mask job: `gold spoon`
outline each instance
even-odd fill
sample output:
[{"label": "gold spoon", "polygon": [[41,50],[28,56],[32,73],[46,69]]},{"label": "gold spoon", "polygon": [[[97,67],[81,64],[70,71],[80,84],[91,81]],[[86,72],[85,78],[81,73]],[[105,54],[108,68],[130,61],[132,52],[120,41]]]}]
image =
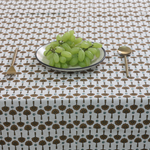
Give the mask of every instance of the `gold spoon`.
[{"label": "gold spoon", "polygon": [[123,47],[118,47],[120,48],[116,51],[122,56],[124,56],[125,62],[126,72],[127,78],[129,78],[128,67],[127,57],[125,56],[130,55],[131,51],[131,49],[130,48],[126,46],[121,46]]}]

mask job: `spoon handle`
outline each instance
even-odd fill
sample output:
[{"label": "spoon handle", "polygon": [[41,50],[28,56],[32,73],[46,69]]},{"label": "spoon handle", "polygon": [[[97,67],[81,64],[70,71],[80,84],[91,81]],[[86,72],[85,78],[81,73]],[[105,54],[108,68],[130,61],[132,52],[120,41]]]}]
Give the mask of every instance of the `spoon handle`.
[{"label": "spoon handle", "polygon": [[126,75],[128,79],[129,77],[128,68],[128,64],[126,55],[124,55],[125,63],[126,71]]}]

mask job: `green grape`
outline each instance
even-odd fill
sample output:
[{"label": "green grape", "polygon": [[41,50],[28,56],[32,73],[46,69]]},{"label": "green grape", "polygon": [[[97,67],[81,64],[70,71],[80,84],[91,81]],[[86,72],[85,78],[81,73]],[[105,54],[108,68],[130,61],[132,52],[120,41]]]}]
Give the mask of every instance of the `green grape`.
[{"label": "green grape", "polygon": [[73,41],[71,47],[70,45],[71,48],[75,47],[75,43]]},{"label": "green grape", "polygon": [[78,54],[78,58],[79,62],[82,62],[84,60],[85,56],[85,52],[81,49]]},{"label": "green grape", "polygon": [[50,50],[50,49],[52,46],[52,44],[50,44],[46,46],[45,49],[46,51]]},{"label": "green grape", "polygon": [[62,37],[62,41],[65,42],[70,38],[70,32],[68,32],[64,33],[64,35]]},{"label": "green grape", "polygon": [[55,63],[58,63],[59,61],[59,55],[56,53],[54,53],[53,58]]},{"label": "green grape", "polygon": [[84,62],[86,65],[87,66],[91,65],[90,64],[90,60],[86,55],[84,61]]},{"label": "green grape", "polygon": [[61,55],[67,58],[72,57],[72,54],[70,52],[66,51],[62,51]]},{"label": "green grape", "polygon": [[66,57],[66,62],[68,62],[73,58],[71,57],[67,58]]},{"label": "green grape", "polygon": [[49,61],[52,57],[53,59],[54,53],[52,53],[47,56],[46,57]]},{"label": "green grape", "polygon": [[78,63],[80,67],[86,67],[86,66],[85,62],[80,62]]},{"label": "green grape", "polygon": [[90,51],[86,50],[85,53],[85,54],[89,59],[93,59],[94,57],[94,56]]},{"label": "green grape", "polygon": [[76,38],[74,42],[76,44],[77,44],[81,43],[82,39],[83,38]]},{"label": "green grape", "polygon": [[55,67],[60,68],[61,68],[61,64],[59,63],[55,63]]},{"label": "green grape", "polygon": [[61,64],[62,68],[68,68],[68,64],[67,63],[63,63]]},{"label": "green grape", "polygon": [[73,57],[70,62],[69,62],[71,66],[75,66],[78,62],[78,58],[77,57]]},{"label": "green grape", "polygon": [[58,41],[62,41],[62,36],[58,34],[56,37],[57,42]]},{"label": "green grape", "polygon": [[88,48],[88,51],[92,52],[91,53],[95,55],[97,53],[97,49],[95,48]]},{"label": "green grape", "polygon": [[44,52],[44,56],[47,56],[53,52],[49,50],[45,50]]},{"label": "green grape", "polygon": [[78,57],[78,54],[74,54],[73,56],[72,54],[72,59],[74,57]]},{"label": "green grape", "polygon": [[54,66],[55,64],[53,57],[49,59],[49,64],[50,66]]},{"label": "green grape", "polygon": [[53,51],[49,51],[46,55],[47,56],[51,54],[52,52]]},{"label": "green grape", "polygon": [[50,43],[51,47],[56,48],[54,47],[59,46],[59,42],[57,41],[52,42]]},{"label": "green grape", "polygon": [[70,38],[70,41],[73,42],[75,41],[75,36],[73,34]]},{"label": "green grape", "polygon": [[74,42],[72,42],[68,40],[66,43],[71,47],[69,48],[73,48],[75,46]]},{"label": "green grape", "polygon": [[57,46],[55,52],[60,53],[63,51],[65,51],[65,49],[63,47],[59,46]]},{"label": "green grape", "polygon": [[70,52],[73,54],[77,54],[79,52],[80,48],[78,47],[73,47]]},{"label": "green grape", "polygon": [[74,30],[70,30],[69,32],[71,37],[74,33]]},{"label": "green grape", "polygon": [[101,48],[102,46],[102,44],[98,43],[94,43],[92,47],[97,48]]},{"label": "green grape", "polygon": [[97,51],[95,55],[98,59],[100,56],[100,51],[97,47]]},{"label": "green grape", "polygon": [[60,56],[59,60],[61,63],[65,63],[67,59],[65,58],[67,57]]},{"label": "green grape", "polygon": [[64,43],[60,46],[62,47],[67,51],[69,51],[70,53],[71,49],[70,46],[66,43]]},{"label": "green grape", "polygon": [[81,43],[77,44],[76,43],[75,47],[80,47],[81,49]]},{"label": "green grape", "polygon": [[89,47],[89,43],[88,43],[85,41],[84,40],[81,44],[81,48],[88,48]]},{"label": "green grape", "polygon": [[74,43],[69,40],[65,42],[70,46]]},{"label": "green grape", "polygon": [[50,50],[48,49],[46,50],[45,50],[43,54],[44,54],[45,57],[48,52]]},{"label": "green grape", "polygon": [[92,42],[90,41],[85,41],[90,45],[88,46],[92,46]]}]

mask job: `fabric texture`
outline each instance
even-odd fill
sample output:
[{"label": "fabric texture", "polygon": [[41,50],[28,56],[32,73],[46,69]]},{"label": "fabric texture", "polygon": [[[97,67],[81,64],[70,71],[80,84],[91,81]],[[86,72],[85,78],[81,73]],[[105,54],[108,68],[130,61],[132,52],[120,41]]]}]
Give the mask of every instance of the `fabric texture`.
[{"label": "fabric texture", "polygon": [[[136,0],[132,1],[126,0],[81,0],[83,1],[75,0],[56,0],[52,1],[44,0],[21,0],[17,1],[13,0],[0,0],[0,17],[1,21],[0,26],[0,98],[0,149],[17,150],[27,150],[32,149],[39,150],[43,149],[50,150],[58,149],[67,150],[79,150],[120,149],[124,150],[131,149],[144,149],[149,150],[150,140],[149,136],[150,132],[149,126],[150,120],[149,116],[150,110],[150,13],[149,0]],[[103,47],[106,51],[106,59],[99,65],[91,69],[79,72],[61,72],[50,69],[42,65],[36,60],[35,55],[36,50],[43,45],[55,40],[57,34],[61,34],[72,29],[75,31],[75,36],[94,42],[99,42],[103,44]],[[122,45],[128,46],[133,50],[128,59],[129,74],[130,78],[126,78],[125,66],[123,57],[118,55],[117,50]],[[15,65],[17,75],[13,78],[3,77],[10,66],[14,51],[17,46],[19,49]]]}]

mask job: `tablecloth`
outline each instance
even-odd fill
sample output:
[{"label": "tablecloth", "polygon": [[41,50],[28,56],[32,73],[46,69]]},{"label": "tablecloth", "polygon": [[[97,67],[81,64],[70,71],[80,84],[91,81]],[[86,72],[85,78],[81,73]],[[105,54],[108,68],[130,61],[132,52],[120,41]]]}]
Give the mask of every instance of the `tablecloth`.
[{"label": "tablecloth", "polygon": [[[126,0],[73,0],[53,0],[55,1],[47,0],[22,0],[17,1],[13,0],[4,1],[0,0],[0,35],[0,108],[0,149],[5,150],[42,150],[52,150],[56,149],[69,150],[81,150],[120,149],[124,150],[131,149],[141,149],[146,150],[150,149],[150,130],[149,126],[150,122],[150,25],[150,9],[148,0],[136,0],[132,1]],[[106,51],[106,59],[99,65],[91,69],[79,72],[61,72],[49,69],[38,62],[35,57],[35,53],[38,47],[55,40],[57,34],[60,34],[73,29],[75,32],[76,37],[81,37],[85,40],[102,43],[103,47]],[[117,55],[117,49],[124,45],[129,46],[132,50],[131,54],[128,58],[129,74],[130,78],[126,78],[124,62],[124,57]],[[15,47],[19,48],[15,65],[17,73],[15,77],[11,78],[3,77],[10,66]]]}]

